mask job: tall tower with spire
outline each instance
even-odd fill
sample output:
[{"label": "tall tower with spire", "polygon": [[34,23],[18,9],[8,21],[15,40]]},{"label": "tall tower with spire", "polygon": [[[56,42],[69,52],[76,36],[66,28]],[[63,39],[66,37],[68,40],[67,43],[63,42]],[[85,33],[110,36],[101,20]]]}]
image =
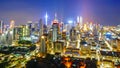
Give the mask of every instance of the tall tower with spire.
[{"label": "tall tower with spire", "polygon": [[45,23],[46,27],[48,25],[47,21],[48,23],[48,16],[47,11],[45,17],[45,21],[46,25]]},{"label": "tall tower with spire", "polygon": [[53,42],[57,41],[58,34],[59,30],[59,25],[57,17],[57,14],[55,12],[55,18],[52,23],[53,34],[52,32],[53,36]]}]

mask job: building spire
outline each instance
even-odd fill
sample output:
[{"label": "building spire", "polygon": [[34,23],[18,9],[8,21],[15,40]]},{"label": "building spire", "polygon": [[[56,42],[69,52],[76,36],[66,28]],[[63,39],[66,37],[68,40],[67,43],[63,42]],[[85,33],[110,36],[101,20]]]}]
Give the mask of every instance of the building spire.
[{"label": "building spire", "polygon": [[53,23],[58,23],[57,14],[56,12],[55,15],[55,20],[54,18]]},{"label": "building spire", "polygon": [[57,20],[57,13],[55,11],[55,20]]},{"label": "building spire", "polygon": [[45,20],[47,26],[48,16],[47,12],[46,11]]}]

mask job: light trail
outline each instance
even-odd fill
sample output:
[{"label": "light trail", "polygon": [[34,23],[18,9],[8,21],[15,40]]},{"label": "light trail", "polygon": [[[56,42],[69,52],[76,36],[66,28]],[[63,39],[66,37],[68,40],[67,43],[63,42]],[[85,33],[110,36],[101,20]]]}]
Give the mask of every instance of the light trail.
[{"label": "light trail", "polygon": [[111,52],[113,49],[109,43],[104,39],[105,42],[108,48],[110,48]]}]

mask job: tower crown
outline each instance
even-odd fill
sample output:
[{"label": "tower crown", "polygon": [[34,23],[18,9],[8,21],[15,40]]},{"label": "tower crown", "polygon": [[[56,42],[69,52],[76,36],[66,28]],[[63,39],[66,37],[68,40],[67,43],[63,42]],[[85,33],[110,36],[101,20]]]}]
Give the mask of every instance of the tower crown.
[{"label": "tower crown", "polygon": [[58,23],[57,14],[56,12],[55,14],[55,18],[52,23],[55,24],[57,24]]}]

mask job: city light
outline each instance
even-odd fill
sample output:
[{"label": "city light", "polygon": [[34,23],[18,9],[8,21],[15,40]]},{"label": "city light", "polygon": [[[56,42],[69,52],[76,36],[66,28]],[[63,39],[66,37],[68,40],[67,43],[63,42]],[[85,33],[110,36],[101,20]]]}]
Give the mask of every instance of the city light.
[{"label": "city light", "polygon": [[86,24],[84,24],[83,28],[84,26],[84,31],[87,31],[87,27],[88,28]]},{"label": "city light", "polygon": [[89,46],[86,44],[84,44],[84,46]]},{"label": "city light", "polygon": [[[120,23],[119,25],[120,20],[118,20],[120,15],[118,12],[120,4],[120,1],[116,2],[112,1],[108,2],[109,1],[91,1],[93,2],[86,0],[87,1],[81,0],[67,0],[69,1],[59,0],[61,1],[56,0],[52,1],[48,0],[28,1],[21,2],[21,1],[17,2],[16,0],[12,1],[6,0],[4,4],[3,1],[0,1],[1,10],[0,13],[0,68],[54,68],[119,68],[120,66]],[[113,9],[112,9],[113,7],[118,10],[117,11]],[[115,6],[113,4],[114,2]],[[13,10],[8,10],[11,9]]]},{"label": "city light", "polygon": [[71,20],[69,20],[68,23],[71,24],[74,22]]},{"label": "city light", "polygon": [[45,20],[47,26],[48,19],[48,15],[46,11]]},{"label": "city light", "polygon": [[[76,65],[71,62],[75,61],[67,56],[74,57],[75,59],[80,58],[88,59],[87,58],[87,57],[94,58],[98,61],[98,63],[103,61],[100,60],[103,56],[101,51],[103,51],[107,53],[108,51],[112,52],[120,50],[118,46],[117,49],[113,48],[113,46],[118,45],[119,45],[119,43],[118,39],[112,39],[114,38],[118,38],[117,34],[113,32],[117,30],[114,30],[112,33],[112,29],[110,32],[109,29],[113,27],[108,27],[102,26],[105,28],[103,29],[102,29],[95,24],[90,23],[82,23],[82,17],[78,17],[77,22],[75,22],[72,20],[68,20],[68,23],[70,24],[64,24],[63,27],[59,27],[60,25],[58,21],[59,21],[55,14],[55,18],[52,22],[54,23],[49,26],[47,24],[47,20],[48,16],[46,12],[46,19],[45,23],[47,27],[44,26],[41,20],[40,23],[42,24],[36,23],[35,24],[31,21],[28,21],[28,23],[24,25],[21,25],[16,27],[14,21],[11,21],[10,26],[12,28],[9,28],[9,26],[5,28],[3,28],[3,30],[7,30],[1,34],[0,37],[0,43],[4,44],[5,45],[14,46],[23,48],[29,46],[29,48],[29,49],[35,48],[33,47],[30,48],[30,46],[36,45],[35,46],[37,47],[32,51],[30,52],[31,56],[27,54],[24,55],[28,55],[24,58],[27,60],[28,60],[32,59],[30,57],[35,55],[43,59],[43,58],[45,59],[47,54],[53,55],[56,58],[52,60],[57,60],[57,56],[60,52],[59,58],[65,56],[63,57],[68,57],[63,59],[66,60],[62,63],[68,68],[69,68],[72,66],[77,66],[77,63]],[[75,23],[80,22],[83,24],[80,26],[79,26]],[[40,28],[38,27],[38,24],[43,27]],[[74,27],[70,27],[74,25]],[[59,29],[63,28],[62,29],[62,30]],[[15,51],[18,52],[20,51]],[[46,32],[47,30],[47,34]],[[20,53],[22,53],[21,51]],[[59,60],[61,60],[60,58]],[[43,34],[40,34],[41,33]]]},{"label": "city light", "polygon": [[10,24],[10,28],[14,28],[15,22],[14,20],[11,20]]},{"label": "city light", "polygon": [[43,39],[46,37],[42,36],[40,37]]}]

